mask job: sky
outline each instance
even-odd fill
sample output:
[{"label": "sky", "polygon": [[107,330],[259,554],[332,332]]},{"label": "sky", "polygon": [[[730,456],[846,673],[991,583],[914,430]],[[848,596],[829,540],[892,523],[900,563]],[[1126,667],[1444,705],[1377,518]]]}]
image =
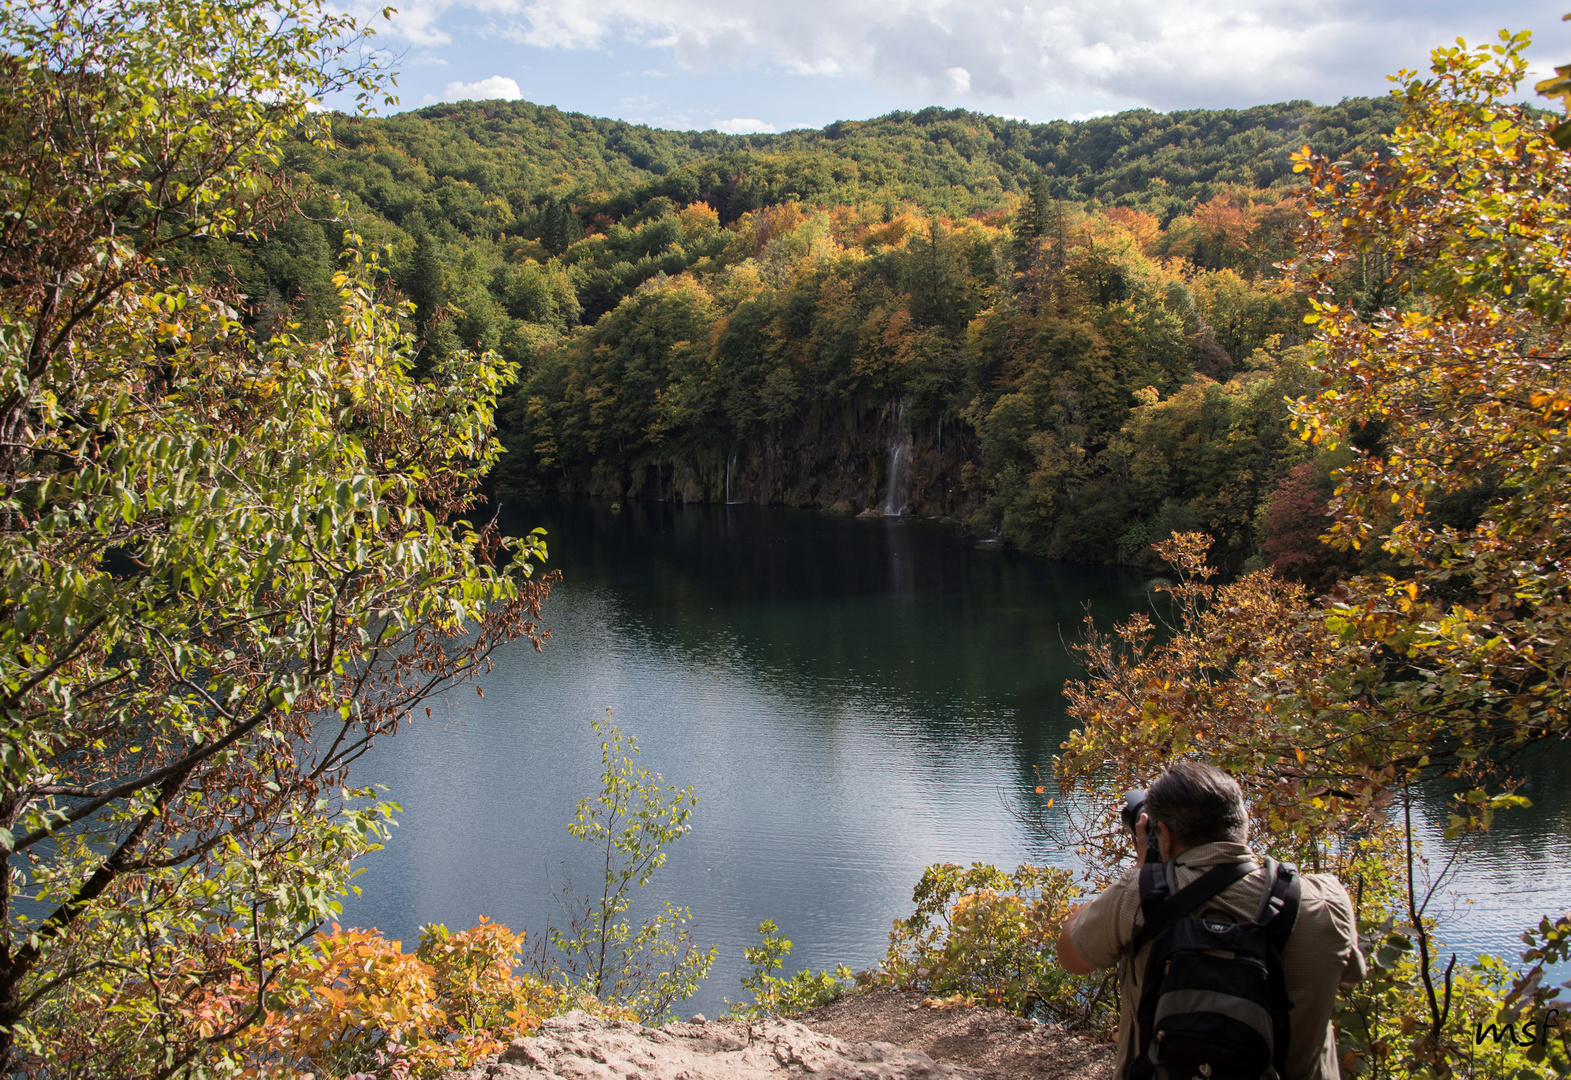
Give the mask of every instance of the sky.
[{"label": "sky", "polygon": [[1493,41],[1501,27],[1533,31],[1535,75],[1571,60],[1571,24],[1559,20],[1571,0],[1549,3],[1518,0],[1216,0],[955,0],[393,0],[399,10],[386,22],[365,0],[339,0],[380,27],[375,43],[397,55],[399,110],[461,99],[513,98],[665,128],[767,133],[938,105],[1040,121],[1085,118],[1142,106],[1159,110],[1236,107],[1298,99],[1331,104],[1347,96],[1386,93],[1388,73],[1427,66],[1429,50],[1463,36],[1471,43]]}]

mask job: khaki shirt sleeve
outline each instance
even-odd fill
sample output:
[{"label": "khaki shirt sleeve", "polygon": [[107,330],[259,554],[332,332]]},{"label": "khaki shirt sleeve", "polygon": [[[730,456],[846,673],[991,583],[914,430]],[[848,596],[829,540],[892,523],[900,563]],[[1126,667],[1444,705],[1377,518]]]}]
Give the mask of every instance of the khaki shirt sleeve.
[{"label": "khaki shirt sleeve", "polygon": [[1079,909],[1069,925],[1069,936],[1081,958],[1098,969],[1110,967],[1116,964],[1133,939],[1135,912],[1138,908],[1138,870],[1133,870]]},{"label": "khaki shirt sleeve", "polygon": [[1358,944],[1352,904],[1343,886],[1331,875],[1309,874],[1303,876],[1299,915],[1283,953],[1283,967],[1288,995],[1293,1004],[1287,1075],[1285,1080],[1333,1080],[1339,1073],[1331,1021],[1338,995],[1338,985],[1363,978],[1365,966]]},{"label": "khaki shirt sleeve", "polygon": [[1356,984],[1364,979],[1367,973],[1367,965],[1359,944],[1356,919],[1351,900],[1343,888],[1331,905],[1331,915],[1339,933],[1349,942],[1349,950],[1344,965],[1340,982],[1344,985]]}]

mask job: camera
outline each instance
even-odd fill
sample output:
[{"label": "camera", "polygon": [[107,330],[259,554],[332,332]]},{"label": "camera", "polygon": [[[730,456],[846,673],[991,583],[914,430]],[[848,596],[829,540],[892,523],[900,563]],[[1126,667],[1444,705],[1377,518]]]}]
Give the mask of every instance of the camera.
[{"label": "camera", "polygon": [[[1146,789],[1138,789],[1127,792],[1125,805],[1120,811],[1120,816],[1125,826],[1134,837],[1140,815],[1145,811],[1147,793]],[[1144,861],[1148,863],[1158,863],[1163,861],[1160,853],[1158,837],[1154,822],[1148,820],[1147,849]]]}]

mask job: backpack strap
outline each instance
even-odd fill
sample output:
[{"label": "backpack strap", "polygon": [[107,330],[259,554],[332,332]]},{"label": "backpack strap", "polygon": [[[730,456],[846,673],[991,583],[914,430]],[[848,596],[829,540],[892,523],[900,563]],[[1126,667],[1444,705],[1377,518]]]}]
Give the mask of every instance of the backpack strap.
[{"label": "backpack strap", "polygon": [[1294,927],[1300,904],[1302,888],[1297,867],[1267,859],[1265,866],[1271,886],[1263,895],[1254,920],[1259,925],[1265,927],[1272,945],[1280,956]]},{"label": "backpack strap", "polygon": [[1140,885],[1143,925],[1135,935],[1130,947],[1132,953],[1137,951],[1143,942],[1156,936],[1170,924],[1188,914],[1234,883],[1254,872],[1259,866],[1252,861],[1217,865],[1210,869],[1188,885],[1174,892],[1169,892],[1172,862],[1161,864],[1147,864],[1141,869]]},{"label": "backpack strap", "polygon": [[1147,862],[1140,869],[1139,885],[1140,909],[1147,921],[1166,899],[1179,891],[1176,875],[1176,864],[1170,861],[1158,863]]},{"label": "backpack strap", "polygon": [[1273,1012],[1279,1025],[1274,1045],[1273,1066],[1278,1077],[1286,1076],[1286,1062],[1291,1029],[1287,1018],[1294,1004],[1287,994],[1281,956],[1295,924],[1301,900],[1301,881],[1296,867],[1267,859],[1265,867],[1270,885],[1263,895],[1253,922],[1263,928],[1275,956],[1274,962],[1268,964],[1268,991],[1277,1004]]}]

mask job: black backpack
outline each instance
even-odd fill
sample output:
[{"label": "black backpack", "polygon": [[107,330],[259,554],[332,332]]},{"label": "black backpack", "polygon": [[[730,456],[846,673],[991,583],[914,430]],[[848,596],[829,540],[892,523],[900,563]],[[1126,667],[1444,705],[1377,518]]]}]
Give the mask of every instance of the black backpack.
[{"label": "black backpack", "polygon": [[1253,861],[1216,866],[1180,890],[1172,863],[1145,864],[1140,874],[1140,894],[1144,925],[1131,946],[1131,956],[1148,940],[1152,943],[1144,975],[1135,1031],[1123,1075],[1130,1080],[1258,1080],[1272,1068],[1277,1076],[1285,1075],[1291,1005],[1285,987],[1280,958],[1298,914],[1301,886],[1296,867],[1264,861],[1270,883],[1251,922],[1191,915],[1224,889],[1259,869]]}]

